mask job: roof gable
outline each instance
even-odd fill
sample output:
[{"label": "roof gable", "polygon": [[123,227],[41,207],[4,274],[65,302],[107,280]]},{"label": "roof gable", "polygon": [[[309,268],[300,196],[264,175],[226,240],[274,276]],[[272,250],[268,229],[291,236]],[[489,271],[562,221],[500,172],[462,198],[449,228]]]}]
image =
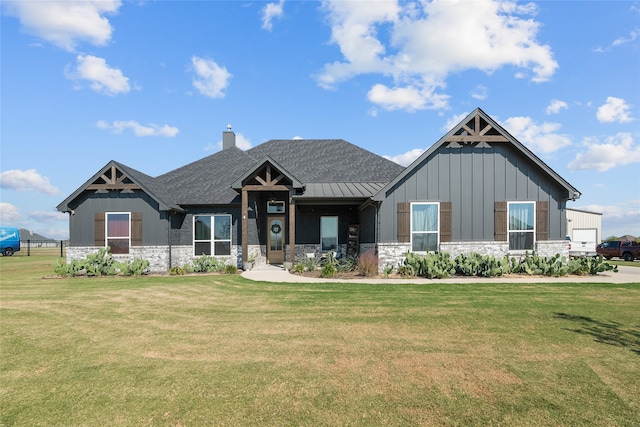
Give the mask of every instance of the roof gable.
[{"label": "roof gable", "polygon": [[58,210],[65,212],[70,210],[69,205],[85,191],[93,191],[102,193],[112,191],[119,191],[124,193],[131,192],[135,190],[141,190],[158,202],[161,210],[169,210],[173,209],[180,210],[180,208],[173,203],[170,196],[156,182],[154,178],[118,162],[112,160],[68,197],[61,203],[57,207]]},{"label": "roof gable", "polygon": [[478,148],[490,148],[492,144],[509,144],[514,147],[528,159],[561,186],[567,190],[568,198],[579,198],[580,192],[576,189],[497,123],[480,108],[477,108],[455,126],[445,135],[428,149],[399,175],[391,181],[374,196],[374,200],[381,201],[385,198],[385,194],[399,182],[423,163],[433,153],[443,146],[453,149],[459,148],[463,145],[472,145]]},{"label": "roof gable", "polygon": [[269,156],[266,156],[251,167],[232,184],[232,189],[239,190],[246,185],[270,186],[279,185],[289,185],[295,188],[302,188],[304,185],[285,169]]}]

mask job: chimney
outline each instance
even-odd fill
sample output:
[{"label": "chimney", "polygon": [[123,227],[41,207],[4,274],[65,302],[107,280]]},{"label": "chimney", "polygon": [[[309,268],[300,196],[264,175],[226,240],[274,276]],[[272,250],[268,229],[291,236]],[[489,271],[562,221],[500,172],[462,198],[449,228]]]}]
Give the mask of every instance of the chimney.
[{"label": "chimney", "polygon": [[227,124],[227,131],[223,131],[223,138],[222,149],[225,150],[230,149],[228,148],[236,147],[236,138],[235,134],[231,129],[231,124]]}]

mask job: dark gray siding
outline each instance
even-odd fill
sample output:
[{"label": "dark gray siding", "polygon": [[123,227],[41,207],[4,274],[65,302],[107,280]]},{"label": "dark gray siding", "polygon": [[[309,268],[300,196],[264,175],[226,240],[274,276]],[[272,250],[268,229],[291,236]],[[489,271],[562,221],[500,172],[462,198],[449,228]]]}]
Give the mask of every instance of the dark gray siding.
[{"label": "dark gray siding", "polygon": [[167,245],[167,212],[159,212],[157,202],[141,191],[136,191],[132,193],[111,192],[105,193],[86,192],[75,200],[70,207],[74,212],[70,217],[70,246],[93,246],[95,242],[95,212],[142,212],[142,245]]},{"label": "dark gray siding", "polygon": [[[360,224],[359,210],[356,205],[351,206],[307,205],[299,205],[296,211],[296,244],[320,244],[320,216],[338,216],[338,238],[339,244],[345,244],[347,239],[347,227],[351,224]],[[360,242],[364,242],[362,234]]]},{"label": "dark gray siding", "polygon": [[386,193],[380,208],[380,242],[397,242],[397,203],[417,201],[452,202],[452,241],[492,241],[494,237],[494,202],[499,201],[547,201],[549,205],[549,239],[563,239],[565,234],[565,198],[568,192],[523,154],[508,143],[496,143],[490,148],[478,148],[468,145],[455,149],[441,146]]}]

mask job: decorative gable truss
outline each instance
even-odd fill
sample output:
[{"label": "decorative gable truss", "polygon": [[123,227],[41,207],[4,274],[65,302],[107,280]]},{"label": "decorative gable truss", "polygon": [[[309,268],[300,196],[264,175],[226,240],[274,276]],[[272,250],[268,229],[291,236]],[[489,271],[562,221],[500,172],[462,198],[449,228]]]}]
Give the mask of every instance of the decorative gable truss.
[{"label": "decorative gable truss", "polygon": [[113,165],[85,188],[88,190],[94,190],[99,193],[105,193],[111,190],[126,192],[131,192],[134,190],[140,190],[141,188],[136,184],[123,172]]},{"label": "decorative gable truss", "polygon": [[263,166],[262,168],[258,170],[247,179],[245,181],[245,188],[257,190],[260,189],[270,189],[270,188],[287,190],[292,184],[292,180],[288,178],[276,168],[267,162]]},{"label": "decorative gable truss", "polygon": [[490,143],[505,143],[509,140],[497,129],[489,123],[478,113],[465,123],[461,124],[458,129],[454,130],[453,134],[444,141],[448,148],[460,148],[464,145],[473,145],[479,148],[491,148]]}]

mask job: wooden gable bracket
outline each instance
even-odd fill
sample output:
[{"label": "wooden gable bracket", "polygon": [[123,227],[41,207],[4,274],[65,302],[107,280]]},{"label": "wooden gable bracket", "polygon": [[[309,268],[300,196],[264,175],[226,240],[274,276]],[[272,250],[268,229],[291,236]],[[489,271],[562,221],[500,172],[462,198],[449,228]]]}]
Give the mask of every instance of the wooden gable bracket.
[{"label": "wooden gable bracket", "polygon": [[[118,170],[115,165],[112,165],[110,169],[103,174],[95,181],[87,187],[87,190],[95,190],[98,192],[105,192],[111,190],[124,190],[124,192],[129,192],[140,189],[138,185],[132,182],[123,182],[128,178],[127,175]],[[120,176],[118,176],[118,172],[120,172]]]},{"label": "wooden gable bracket", "polygon": [[278,184],[285,176],[281,173],[275,178],[271,179],[272,173],[272,169],[271,165],[267,163],[265,170],[265,178],[263,178],[257,174],[255,176],[256,181],[258,181],[261,185],[266,186],[274,186]]},{"label": "wooden gable bracket", "polygon": [[501,134],[487,134],[494,128],[489,124],[487,124],[481,129],[480,115],[476,115],[473,119],[473,126],[471,126],[471,121],[461,126],[456,133],[446,140],[448,148],[459,148],[463,145],[474,145],[479,148],[489,148],[492,146],[488,143],[508,142],[507,138]]}]

